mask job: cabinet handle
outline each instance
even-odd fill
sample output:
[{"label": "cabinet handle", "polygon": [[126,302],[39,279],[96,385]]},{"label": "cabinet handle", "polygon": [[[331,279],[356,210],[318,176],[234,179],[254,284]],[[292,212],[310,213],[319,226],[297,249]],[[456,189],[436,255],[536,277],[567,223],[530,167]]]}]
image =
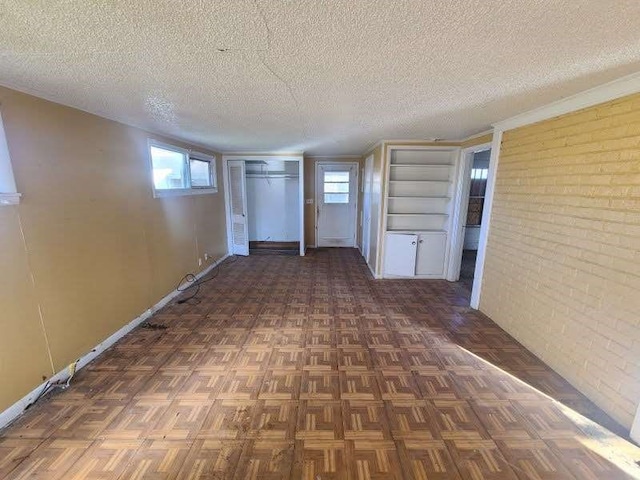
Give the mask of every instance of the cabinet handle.
[{"label": "cabinet handle", "polygon": [[420,241],[418,242],[422,244],[423,242],[423,240],[418,240]]},{"label": "cabinet handle", "polygon": [[416,245],[416,242],[414,241],[410,244],[415,245]]}]

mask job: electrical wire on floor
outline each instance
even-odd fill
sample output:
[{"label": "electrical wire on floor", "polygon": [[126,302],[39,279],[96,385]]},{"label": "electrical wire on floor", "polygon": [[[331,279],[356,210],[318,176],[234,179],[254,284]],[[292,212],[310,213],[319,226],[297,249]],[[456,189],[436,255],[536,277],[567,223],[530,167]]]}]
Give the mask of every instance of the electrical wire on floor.
[{"label": "electrical wire on floor", "polygon": [[200,291],[201,285],[217,278],[223,266],[228,266],[237,262],[239,257],[235,256],[231,256],[232,261],[224,261],[215,266],[213,270],[203,277],[199,278],[194,273],[188,273],[181,279],[176,288],[177,292],[185,292],[195,288],[195,291],[189,296],[176,301],[175,304],[184,304],[194,299],[197,301],[192,303],[198,305],[201,300],[195,298]]},{"label": "electrical wire on floor", "polygon": [[72,378],[74,377],[77,370],[77,364],[80,360],[76,360],[68,366],[69,376],[65,381],[59,381],[55,382],[47,381],[41,391],[34,400],[27,405],[24,410],[26,411],[34,405],[44,396],[51,391],[56,388],[65,389],[69,387],[71,383]]}]

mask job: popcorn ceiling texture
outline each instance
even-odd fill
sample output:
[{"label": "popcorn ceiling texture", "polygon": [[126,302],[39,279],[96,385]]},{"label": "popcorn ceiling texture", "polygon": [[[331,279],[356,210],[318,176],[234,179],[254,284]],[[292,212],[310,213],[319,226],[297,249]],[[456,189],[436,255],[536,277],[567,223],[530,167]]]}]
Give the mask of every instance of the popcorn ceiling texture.
[{"label": "popcorn ceiling texture", "polygon": [[504,133],[498,168],[480,309],[623,425],[630,428],[640,395],[640,241],[640,95],[634,95],[550,120]]},{"label": "popcorn ceiling texture", "polygon": [[303,150],[311,154],[360,154],[380,138],[430,139],[437,138],[458,139],[487,129],[491,123],[603,83],[640,69],[640,38],[637,34],[640,1],[624,1],[462,0],[442,1],[264,0],[239,0],[186,2],[154,0],[94,2],[6,0],[0,7],[0,84],[136,126],[220,150]]}]

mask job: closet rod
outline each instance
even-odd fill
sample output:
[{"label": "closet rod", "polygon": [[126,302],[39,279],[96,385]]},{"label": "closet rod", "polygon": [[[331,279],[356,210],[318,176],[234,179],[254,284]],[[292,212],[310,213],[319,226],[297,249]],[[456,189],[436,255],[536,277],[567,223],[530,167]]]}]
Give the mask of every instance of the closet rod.
[{"label": "closet rod", "polygon": [[247,173],[246,176],[248,178],[299,178],[299,175],[274,174],[255,174]]}]

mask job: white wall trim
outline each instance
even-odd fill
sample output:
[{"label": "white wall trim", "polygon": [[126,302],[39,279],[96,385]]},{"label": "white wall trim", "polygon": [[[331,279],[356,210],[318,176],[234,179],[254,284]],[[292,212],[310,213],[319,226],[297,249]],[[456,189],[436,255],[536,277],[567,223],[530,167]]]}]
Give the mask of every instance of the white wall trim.
[{"label": "white wall trim", "polygon": [[638,406],[631,428],[630,433],[630,437],[636,444],[640,445],[640,403]]},{"label": "white wall trim", "polygon": [[493,143],[485,143],[472,146],[461,150],[458,162],[458,169],[455,181],[455,189],[453,211],[451,229],[451,252],[447,266],[446,279],[449,281],[455,281],[459,280],[464,243],[464,230],[469,200],[469,193],[471,179],[470,174],[473,162],[474,154],[490,149]]},{"label": "white wall trim", "polygon": [[491,151],[484,204],[480,230],[479,242],[472,289],[470,303],[471,308],[478,309],[480,303],[481,289],[484,271],[487,243],[490,230],[490,221],[492,210],[500,151],[503,131],[495,129],[491,145]]},{"label": "white wall trim", "polygon": [[[79,358],[76,365],[76,371],[80,370],[88,364],[123,337],[134,329],[139,325],[150,318],[159,310],[183,292],[175,290],[168,294],[150,308],[94,347],[94,348],[84,355]],[[0,413],[0,429],[6,426],[20,416],[28,405],[43,391],[47,382],[53,383],[66,381],[69,376],[68,367],[65,367],[8,408]],[[203,277],[229,257],[230,255],[226,254],[195,276],[199,279]]]},{"label": "white wall trim", "polygon": [[638,72],[588,90],[584,91],[549,104],[523,113],[496,123],[492,126],[497,130],[505,131],[559,116],[629,95],[640,92],[640,72]]}]

